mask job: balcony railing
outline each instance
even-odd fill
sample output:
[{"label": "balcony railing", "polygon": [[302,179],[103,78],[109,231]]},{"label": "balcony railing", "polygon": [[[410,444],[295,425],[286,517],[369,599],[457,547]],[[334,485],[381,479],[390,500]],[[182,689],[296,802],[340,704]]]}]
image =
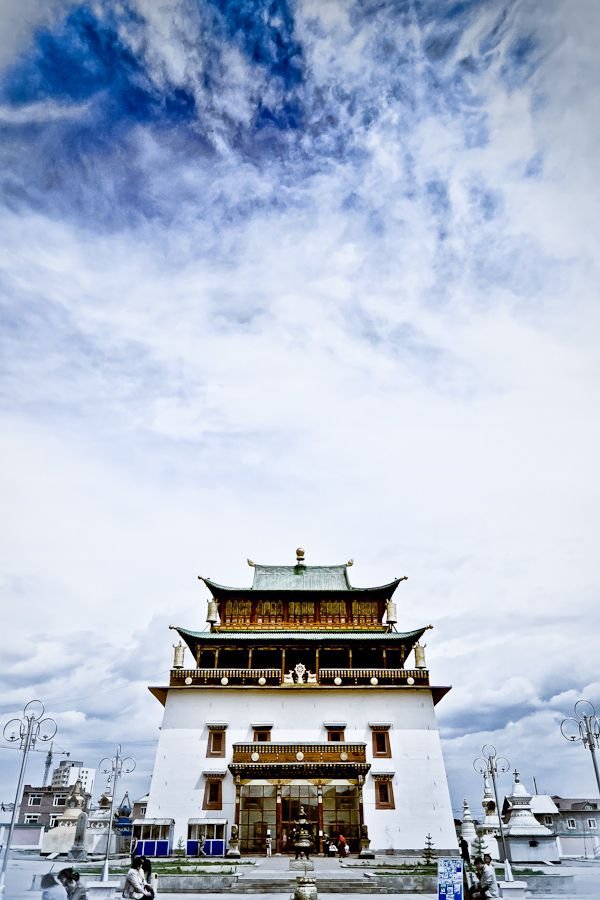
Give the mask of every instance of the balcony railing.
[{"label": "balcony railing", "polygon": [[425,669],[375,668],[321,668],[319,672],[319,684],[334,684],[375,685],[379,684],[390,685],[405,684],[409,686],[416,685],[429,685],[429,672]]},{"label": "balcony railing", "polygon": [[[289,684],[284,686],[300,690],[322,686],[408,686],[429,686],[429,672],[425,669],[411,669],[368,667],[358,668],[322,668],[318,671],[316,681]],[[228,687],[281,685],[282,675],[280,668],[229,668],[216,668],[172,669],[170,675],[170,686],[201,686],[206,685]]]},{"label": "balcony railing", "polygon": [[194,669],[172,669],[170,682],[171,686],[182,685],[223,685],[221,686],[280,684],[281,680],[281,670],[277,668],[196,668]]}]

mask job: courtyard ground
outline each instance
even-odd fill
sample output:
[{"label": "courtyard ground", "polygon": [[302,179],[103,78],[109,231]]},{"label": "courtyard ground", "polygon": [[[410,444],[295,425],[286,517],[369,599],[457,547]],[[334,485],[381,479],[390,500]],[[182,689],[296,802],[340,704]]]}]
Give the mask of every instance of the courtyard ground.
[{"label": "courtyard ground", "polygon": [[[15,852],[11,857],[7,874],[5,900],[30,900],[41,897],[39,886],[41,876],[53,866],[56,871],[64,865],[63,861],[48,862],[32,854]],[[575,875],[576,891],[574,895],[568,896],[563,895],[559,900],[578,900],[582,898],[594,898],[600,900],[600,862],[569,862],[557,867],[546,867],[544,871],[557,873],[557,871]],[[263,857],[256,860],[257,865],[245,870],[254,882],[258,879],[266,881],[278,878],[288,871],[289,859],[285,857],[274,857],[267,859]],[[340,865],[337,860],[317,858],[315,862],[315,875],[318,883],[319,877],[334,877],[341,881],[356,876],[356,872]],[[160,900],[194,900],[238,900],[243,894],[220,893],[178,894],[159,893]],[[252,900],[289,900],[290,892],[274,893],[263,893],[252,890]],[[389,894],[381,896],[398,896],[406,900],[433,900],[435,894],[411,894],[393,895]],[[342,900],[344,893],[329,894],[319,892],[319,900]],[[372,900],[373,894],[359,894],[353,893],[350,900]],[[553,900],[553,895],[544,895],[544,900]],[[35,886],[32,890],[32,882],[35,875]]]}]

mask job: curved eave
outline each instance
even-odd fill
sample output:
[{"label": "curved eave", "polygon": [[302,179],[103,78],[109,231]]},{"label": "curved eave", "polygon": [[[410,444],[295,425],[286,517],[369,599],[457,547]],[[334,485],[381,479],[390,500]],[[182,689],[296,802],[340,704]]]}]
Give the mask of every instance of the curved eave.
[{"label": "curved eave", "polygon": [[199,576],[199,580],[204,582],[216,600],[224,599],[233,596],[241,598],[256,598],[262,595],[269,599],[282,599],[293,594],[318,594],[325,593],[330,597],[345,597],[350,593],[371,596],[375,599],[381,597],[388,600],[393,595],[399,583],[405,579],[399,578],[387,584],[371,587],[355,587],[349,584],[346,589],[329,589],[325,588],[315,589],[291,588],[274,589],[266,588],[255,589],[251,587],[238,588],[219,584],[207,578]]},{"label": "curved eave", "polygon": [[375,632],[345,631],[294,631],[284,630],[250,631],[206,631],[198,632],[171,625],[171,629],[175,630],[184,641],[195,656],[198,645],[207,646],[227,643],[260,644],[281,642],[286,644],[303,643],[314,643],[338,645],[347,641],[369,644],[374,642],[397,643],[408,645],[412,648],[430,626],[426,626],[409,632],[401,632],[384,630]]}]

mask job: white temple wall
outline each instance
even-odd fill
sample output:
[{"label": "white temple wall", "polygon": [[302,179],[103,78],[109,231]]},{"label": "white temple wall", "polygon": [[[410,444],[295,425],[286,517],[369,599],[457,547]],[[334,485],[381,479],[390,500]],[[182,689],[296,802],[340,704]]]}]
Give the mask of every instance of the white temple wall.
[{"label": "white temple wall", "polygon": [[[235,789],[228,765],[231,760],[233,743],[253,741],[253,724],[272,724],[272,742],[327,742],[326,724],[346,723],[345,741],[366,743],[366,760],[372,765],[363,790],[364,814],[373,850],[423,850],[427,833],[431,834],[436,850],[456,850],[457,846],[449,793],[431,694],[425,690],[317,688],[265,689],[197,688],[169,691],[159,741],[146,814],[148,818],[175,818],[174,841],[186,838],[188,818],[226,819],[230,826],[234,818]],[[204,772],[226,772],[223,782],[223,807],[221,811],[202,810],[204,791]],[[394,810],[375,809],[375,785],[371,773],[393,773]],[[370,723],[390,724],[391,758],[373,758]],[[207,723],[227,723],[225,758],[206,757],[208,737]]]}]

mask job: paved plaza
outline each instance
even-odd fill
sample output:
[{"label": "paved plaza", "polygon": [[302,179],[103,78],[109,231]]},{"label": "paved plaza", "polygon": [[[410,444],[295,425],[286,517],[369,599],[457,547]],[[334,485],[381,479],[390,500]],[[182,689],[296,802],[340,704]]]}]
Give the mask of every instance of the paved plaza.
[{"label": "paved plaza", "polygon": [[[8,867],[5,900],[31,900],[41,895],[39,884],[41,875],[52,867],[57,870],[64,865],[63,861],[49,862],[31,854],[15,852]],[[576,893],[570,896],[562,895],[561,900],[575,900],[579,898],[600,898],[600,862],[564,863],[558,868],[562,873],[575,875]],[[257,866],[248,867],[241,876],[241,880],[251,876],[253,883],[257,880],[279,880],[288,871],[289,857],[272,857],[271,859],[257,858]],[[315,873],[318,882],[319,877],[330,879],[334,876],[341,881],[356,877],[356,870],[339,864],[338,860],[315,858]],[[185,898],[204,900],[224,900],[241,897],[241,893],[196,893],[175,894],[162,892],[158,895],[164,900],[179,900]],[[290,892],[275,893],[252,890],[251,896],[256,900],[289,900]],[[434,894],[388,894],[383,896],[398,896],[408,900],[433,900]],[[318,892],[321,900],[340,900],[344,893],[329,894]],[[374,894],[351,893],[352,900],[371,900]],[[558,867],[537,867],[555,873]],[[545,900],[554,900],[555,895],[543,894]],[[32,889],[33,876],[36,884]]]}]

